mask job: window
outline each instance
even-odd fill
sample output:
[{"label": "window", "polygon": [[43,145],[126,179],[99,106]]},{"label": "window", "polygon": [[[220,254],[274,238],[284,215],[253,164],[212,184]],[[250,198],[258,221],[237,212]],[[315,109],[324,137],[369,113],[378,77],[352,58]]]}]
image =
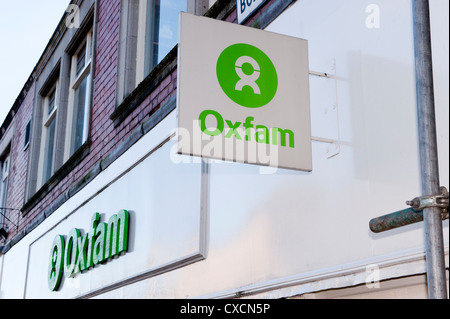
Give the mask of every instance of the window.
[{"label": "window", "polygon": [[37,93],[34,103],[32,122],[28,124],[25,133],[24,149],[29,148],[29,161],[27,170],[24,213],[26,214],[41,197],[35,194],[41,195],[53,189],[65,175],[64,168],[76,166],[89,152],[87,145],[89,130],[92,79],[93,69],[95,33],[95,0],[84,0],[79,2],[79,14],[80,22],[79,27],[64,29],[64,22],[49,42],[46,51],[48,55],[43,56],[35,71],[35,89]]},{"label": "window", "polygon": [[9,173],[9,166],[10,158],[8,153],[0,164],[1,168],[1,174],[0,195],[0,227],[3,227],[4,218],[4,214],[6,214],[6,210],[4,209],[6,205],[6,201],[7,189]]},{"label": "window", "polygon": [[178,41],[178,28],[179,12],[183,11],[200,14],[207,10],[207,0],[121,0],[121,15],[119,43],[118,77],[117,82],[117,106],[152,72],[152,71],[167,55],[174,47]]},{"label": "window", "polygon": [[171,50],[178,43],[178,20],[180,11],[187,11],[187,0],[141,0],[139,4],[140,5],[139,12],[144,14],[140,14],[139,18],[138,35],[137,64],[136,83],[141,82]]},{"label": "window", "polygon": [[42,168],[41,185],[48,181],[53,172],[54,162],[56,121],[57,108],[58,82],[57,80],[53,86],[44,100],[43,125],[42,136],[44,143],[42,144],[43,150],[42,155],[43,157]]},{"label": "window", "polygon": [[88,137],[91,89],[92,41],[92,31],[89,31],[87,35],[72,57],[70,79],[69,105],[67,115],[67,125],[65,149],[65,159],[69,158],[76,151],[87,141]]},{"label": "window", "polygon": [[31,132],[31,121],[30,119],[26,126],[25,131],[24,150],[25,149],[29,146],[30,142]]}]

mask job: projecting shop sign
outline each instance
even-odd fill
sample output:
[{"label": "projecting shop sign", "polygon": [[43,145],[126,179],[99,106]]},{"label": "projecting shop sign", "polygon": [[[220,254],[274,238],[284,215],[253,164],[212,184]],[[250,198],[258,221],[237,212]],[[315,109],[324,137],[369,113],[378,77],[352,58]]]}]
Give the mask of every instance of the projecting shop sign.
[{"label": "projecting shop sign", "polygon": [[264,3],[268,0],[236,0],[237,20],[238,24],[242,23],[254,12]]},{"label": "projecting shop sign", "polygon": [[286,36],[207,18],[181,13],[178,64],[178,152],[182,154],[231,161],[307,171],[312,169],[309,85],[308,48],[306,40]]}]

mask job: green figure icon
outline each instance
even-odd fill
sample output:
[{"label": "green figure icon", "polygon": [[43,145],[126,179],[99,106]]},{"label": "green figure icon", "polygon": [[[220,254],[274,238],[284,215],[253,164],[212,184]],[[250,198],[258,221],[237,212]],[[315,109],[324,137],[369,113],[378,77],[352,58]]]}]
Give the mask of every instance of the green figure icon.
[{"label": "green figure icon", "polygon": [[[254,93],[260,95],[261,91],[256,81],[260,78],[260,69],[259,65],[256,60],[248,56],[241,56],[236,62],[236,72],[240,79],[237,83],[235,89],[242,92],[243,87],[248,86],[252,88]],[[245,74],[242,68],[245,63],[250,64],[253,68],[253,74]]]},{"label": "green figure icon", "polygon": [[273,63],[267,55],[261,50],[249,44],[238,43],[227,47],[219,56],[216,68],[217,78],[220,85],[225,94],[233,101],[239,105],[249,108],[259,108],[264,106],[271,102],[275,96],[278,88],[278,79],[277,72]]}]

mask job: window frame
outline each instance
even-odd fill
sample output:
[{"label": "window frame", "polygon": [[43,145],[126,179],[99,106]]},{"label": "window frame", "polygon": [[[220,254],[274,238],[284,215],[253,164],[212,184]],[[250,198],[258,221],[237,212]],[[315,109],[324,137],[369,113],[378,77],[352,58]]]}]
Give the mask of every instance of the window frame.
[{"label": "window frame", "polygon": [[[139,0],[139,9],[137,41],[136,64],[136,83],[137,85],[142,82],[161,61],[167,54],[167,53],[163,56],[159,56],[159,48],[161,41],[161,17],[162,7],[161,2],[166,0]],[[188,4],[189,0],[185,0],[185,10],[188,11]],[[167,51],[169,52],[177,44],[178,40],[176,38],[176,43]],[[158,12],[155,8],[159,8]],[[178,24],[177,28],[176,32],[178,32]],[[157,44],[157,47],[153,46]]]},{"label": "window frame", "polygon": [[[6,208],[7,195],[8,191],[9,174],[10,164],[11,157],[9,151],[2,159],[0,162],[1,169],[0,173],[1,177],[0,184],[0,227],[3,227],[4,223],[4,214],[7,214],[6,210],[5,210],[1,208]],[[7,167],[5,173],[5,162]]]},{"label": "window frame", "polygon": [[[121,7],[119,41],[118,68],[116,86],[116,110],[130,96],[132,92],[160,66],[165,57],[157,58],[158,62],[149,69],[145,70],[145,39],[147,32],[143,31],[147,29],[146,19],[147,13],[147,2],[150,0],[121,0]],[[186,0],[186,11],[198,15],[203,15],[209,8],[209,0]],[[116,113],[111,117],[115,118],[119,115]],[[143,12],[146,13],[144,17]]]},{"label": "window frame", "polygon": [[[80,147],[88,141],[89,137],[90,112],[91,108],[93,61],[93,27],[91,27],[84,36],[83,40],[79,44],[71,57],[70,75],[69,94],[67,113],[65,138],[64,149],[64,162],[68,160]],[[74,142],[75,135],[74,132],[74,124],[75,118],[74,113],[79,105],[75,105],[76,101],[76,91],[86,79],[86,84],[83,107],[83,122],[81,144],[77,146]],[[77,73],[79,64],[78,65],[80,54],[82,57],[82,50],[84,55],[84,67]]]},{"label": "window frame", "polygon": [[[97,20],[98,12],[96,0],[84,0],[79,5],[80,26],[75,28],[62,25],[53,36],[35,70],[35,95],[33,111],[31,118],[30,135],[34,138],[30,139],[29,147],[28,163],[25,192],[25,202],[21,210],[25,216],[34,206],[39,201],[59,183],[67,175],[67,171],[75,168],[89,153],[90,137],[73,155],[65,154],[67,134],[67,120],[69,109],[69,97],[71,90],[71,70],[72,56],[77,53],[88,32],[92,32],[90,48],[93,55],[89,54],[91,68],[90,77],[87,81],[89,87],[89,112],[93,101],[92,97],[95,60],[95,44],[97,40]],[[49,119],[45,113],[45,98],[56,78],[59,78],[59,94],[56,100],[58,104],[56,115],[56,138],[54,160],[51,176],[47,182],[42,181],[43,156],[42,158],[44,139],[43,141],[44,121]],[[86,71],[87,65],[77,74],[82,77],[82,73]],[[90,122],[90,117],[85,120]]]},{"label": "window frame", "polygon": [[26,128],[25,126],[24,139],[24,144],[23,148],[24,152],[29,146],[31,141],[31,125],[32,119],[30,119],[27,123]]},{"label": "window frame", "polygon": [[[54,81],[43,97],[42,112],[42,123],[40,123],[41,129],[41,138],[38,170],[37,183],[38,187],[43,185],[50,179],[54,172],[55,168],[55,157],[56,139],[58,127],[57,122],[57,116],[59,105],[60,88],[59,83],[59,77],[54,80]],[[49,142],[49,134],[53,134],[53,140]],[[54,101],[53,107],[50,110],[50,100]],[[49,150],[51,147],[51,158],[48,157]],[[55,125],[51,130],[51,125]],[[50,160],[50,167],[48,164]],[[52,129],[53,133],[50,133]]]}]

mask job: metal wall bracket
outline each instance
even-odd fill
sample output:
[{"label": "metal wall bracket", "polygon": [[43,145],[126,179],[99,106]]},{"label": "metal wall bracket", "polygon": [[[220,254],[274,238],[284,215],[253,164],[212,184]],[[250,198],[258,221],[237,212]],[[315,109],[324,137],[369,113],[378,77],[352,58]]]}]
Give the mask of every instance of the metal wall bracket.
[{"label": "metal wall bracket", "polygon": [[319,72],[310,70],[308,75],[329,79],[334,79],[335,99],[333,109],[336,113],[337,137],[337,139],[324,138],[320,137],[313,136],[311,137],[312,141],[330,144],[335,146],[334,152],[328,148],[327,151],[328,156],[326,157],[329,159],[339,155],[341,151],[340,124],[339,119],[338,92],[337,79],[336,64],[335,59],[331,68],[334,74],[330,74],[325,72]]},{"label": "metal wall bracket", "polygon": [[449,194],[447,188],[443,186],[440,187],[441,194],[432,196],[423,196],[417,197],[405,203],[410,206],[417,211],[421,211],[426,208],[436,207],[442,209],[443,219],[448,219]]}]

